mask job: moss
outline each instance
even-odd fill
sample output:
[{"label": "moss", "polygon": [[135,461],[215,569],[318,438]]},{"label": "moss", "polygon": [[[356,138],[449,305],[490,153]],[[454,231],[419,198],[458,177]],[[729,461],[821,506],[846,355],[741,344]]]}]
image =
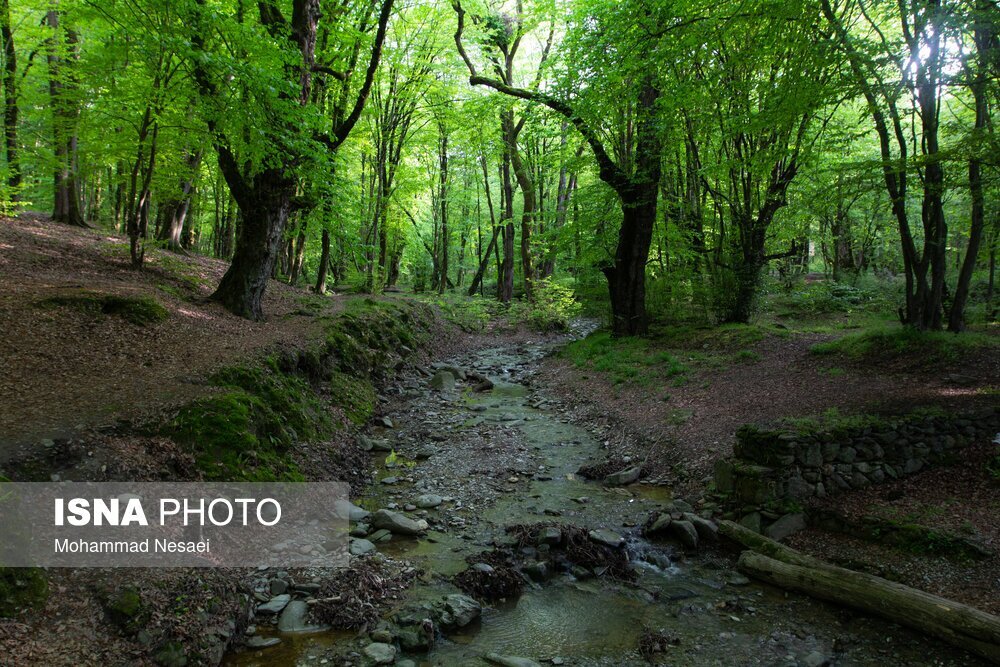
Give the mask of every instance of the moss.
[{"label": "moss", "polygon": [[14,617],[19,610],[38,606],[48,598],[48,583],[44,572],[37,568],[0,568],[0,617]]},{"label": "moss", "polygon": [[336,371],[330,381],[330,392],[332,402],[343,410],[347,417],[354,423],[363,424],[369,419],[374,410],[376,395],[374,385],[369,381],[344,374]]},{"label": "moss", "polygon": [[144,604],[141,595],[137,589],[129,587],[124,589],[106,592],[102,597],[102,604],[108,616],[108,619],[124,633],[128,635],[134,634],[144,627],[150,618],[151,614]]},{"label": "moss", "polygon": [[208,480],[243,481],[274,481],[303,479],[289,455],[293,435],[283,427],[281,417],[256,397],[244,391],[236,390],[200,399],[182,408],[175,419],[168,426],[168,434],[192,450],[197,465]]},{"label": "moss", "polygon": [[152,297],[146,295],[128,296],[102,294],[85,290],[74,293],[50,297],[41,301],[39,305],[52,307],[65,306],[72,307],[93,315],[116,315],[134,324],[141,326],[163,322],[169,315],[168,310]]},{"label": "moss", "polygon": [[858,361],[884,363],[902,360],[910,360],[924,364],[940,364],[956,362],[971,352],[979,349],[1000,347],[1000,339],[989,335],[970,332],[959,334],[940,332],[918,331],[912,327],[891,327],[875,328],[812,346],[811,353],[819,355],[839,355]]},{"label": "moss", "polygon": [[658,347],[648,339],[632,337],[628,338],[614,338],[608,331],[598,331],[581,340],[575,341],[566,346],[561,354],[572,361],[577,367],[588,368],[607,374],[615,384],[632,383],[642,385],[661,384],[664,379],[671,378],[680,379],[688,370],[668,351]]}]

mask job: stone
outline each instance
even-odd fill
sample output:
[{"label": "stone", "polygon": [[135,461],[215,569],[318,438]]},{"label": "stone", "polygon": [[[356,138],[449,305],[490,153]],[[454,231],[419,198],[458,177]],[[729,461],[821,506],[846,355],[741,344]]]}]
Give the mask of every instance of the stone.
[{"label": "stone", "polygon": [[346,500],[341,500],[336,502],[336,511],[338,516],[342,517],[346,516],[350,522],[354,523],[365,520],[371,513],[361,508]]},{"label": "stone", "polygon": [[790,497],[798,499],[806,498],[814,494],[814,487],[802,477],[797,475],[789,478],[787,482],[787,492]]},{"label": "stone", "polygon": [[840,451],[840,445],[835,442],[827,442],[822,444],[821,449],[823,460],[828,463],[835,461]]},{"label": "stone", "polygon": [[321,629],[317,626],[311,626],[307,621],[309,610],[309,604],[303,600],[291,600],[282,612],[278,621],[278,630],[284,632],[300,632],[311,631]]},{"label": "stone", "polygon": [[416,521],[402,514],[385,509],[381,509],[374,513],[371,518],[373,527],[388,530],[394,534],[410,536],[416,536],[421,534],[426,530],[427,526],[426,522]]},{"label": "stone", "polygon": [[437,507],[442,504],[443,500],[441,496],[434,494],[424,494],[417,497],[414,504],[419,508],[424,509],[429,509]]},{"label": "stone", "polygon": [[641,475],[641,467],[637,466],[629,468],[610,474],[605,477],[604,483],[609,486],[622,486],[630,484],[638,480]]},{"label": "stone", "polygon": [[794,513],[792,514],[786,514],[770,525],[765,531],[766,536],[776,541],[781,541],[794,533],[802,530],[806,528],[806,522],[805,515],[801,513]]},{"label": "stone", "polygon": [[561,542],[562,536],[562,532],[558,527],[550,526],[540,530],[536,540],[537,544],[557,545]]},{"label": "stone", "polygon": [[668,532],[673,536],[685,547],[691,549],[697,548],[698,544],[698,533],[693,523],[686,520],[676,520],[671,522],[668,528]]},{"label": "stone", "polygon": [[372,552],[376,550],[376,547],[374,543],[366,539],[359,538],[357,539],[352,539],[350,545],[350,554],[354,556],[361,556]]},{"label": "stone", "polygon": [[491,574],[494,573],[495,569],[494,567],[486,563],[482,562],[478,562],[471,565],[470,568],[471,570],[487,574]]},{"label": "stone", "polygon": [[755,532],[760,533],[762,529],[761,524],[762,518],[759,512],[751,512],[739,520],[739,524]]},{"label": "stone", "polygon": [[376,418],[375,422],[376,424],[388,429],[393,429],[394,425],[393,421],[387,416]]},{"label": "stone", "polygon": [[157,649],[152,656],[155,663],[161,667],[186,667],[189,663],[183,646],[178,642],[167,642]]},{"label": "stone", "polygon": [[683,512],[693,512],[694,508],[687,502],[682,499],[674,499],[671,503],[676,510]]},{"label": "stone", "polygon": [[374,665],[385,665],[394,664],[396,653],[396,648],[389,643],[373,642],[364,648],[362,652]]},{"label": "stone", "polygon": [[455,390],[455,377],[451,372],[444,370],[439,370],[431,379],[429,383],[430,387],[436,390],[446,392],[451,392]]},{"label": "stone", "polygon": [[619,548],[624,545],[625,539],[620,535],[608,529],[589,530],[588,536],[591,541],[613,548]]},{"label": "stone", "polygon": [[475,599],[463,594],[452,594],[444,598],[443,613],[440,620],[441,625],[448,628],[458,628],[465,627],[480,616],[482,612],[482,607]]},{"label": "stone", "polygon": [[404,660],[399,660],[395,663],[395,667],[417,667],[417,663],[412,660],[408,659],[402,659]]},{"label": "stone", "polygon": [[269,588],[271,595],[280,595],[285,593],[288,589],[288,582],[281,579],[272,579],[269,584]]},{"label": "stone", "polygon": [[522,571],[533,580],[538,582],[542,582],[548,579],[550,573],[548,566],[545,562],[531,562],[526,564],[522,567]]},{"label": "stone", "polygon": [[804,453],[803,460],[804,465],[811,467],[818,467],[822,465],[824,461],[824,458],[821,447],[818,443],[809,446]]},{"label": "stone", "polygon": [[488,662],[495,665],[499,665],[503,667],[542,667],[540,663],[527,658],[512,656],[506,656],[494,653],[487,653],[482,657]]},{"label": "stone", "polygon": [[695,528],[699,539],[702,540],[715,541],[717,538],[718,528],[716,524],[710,520],[690,512],[686,512],[683,516],[685,520],[690,522]]},{"label": "stone", "polygon": [[260,615],[274,615],[280,613],[287,605],[291,601],[291,596],[288,594],[282,594],[274,597],[267,602],[258,606],[256,612]]},{"label": "stone", "polygon": [[829,660],[824,655],[818,651],[813,651],[806,655],[802,660],[802,664],[806,667],[824,667],[829,664]]},{"label": "stone", "polygon": [[853,463],[857,455],[857,451],[852,447],[843,447],[840,451],[838,455],[837,460],[844,463]]},{"label": "stone", "polygon": [[380,529],[373,532],[367,536],[367,539],[372,542],[375,543],[385,542],[390,540],[392,535],[390,531],[385,529]]},{"label": "stone", "polygon": [[247,640],[246,647],[252,649],[261,649],[270,647],[281,643],[281,639],[277,637],[273,637],[253,636]]}]

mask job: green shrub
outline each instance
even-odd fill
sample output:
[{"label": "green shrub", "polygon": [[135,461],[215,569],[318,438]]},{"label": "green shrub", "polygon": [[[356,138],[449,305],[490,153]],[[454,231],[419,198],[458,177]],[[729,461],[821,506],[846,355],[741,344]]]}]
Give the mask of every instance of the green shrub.
[{"label": "green shrub", "polygon": [[525,321],[531,328],[542,332],[567,330],[572,319],[580,314],[581,306],[576,300],[572,289],[550,278],[534,282],[534,301],[511,304],[511,319],[515,321]]},{"label": "green shrub", "polygon": [[971,351],[987,347],[999,347],[1000,343],[995,337],[969,332],[958,334],[943,332],[920,331],[910,327],[877,328],[845,336],[835,340],[814,345],[810,352],[820,355],[842,355],[856,360],[877,361],[891,361],[903,358],[908,358],[925,363],[944,363],[957,361]]}]

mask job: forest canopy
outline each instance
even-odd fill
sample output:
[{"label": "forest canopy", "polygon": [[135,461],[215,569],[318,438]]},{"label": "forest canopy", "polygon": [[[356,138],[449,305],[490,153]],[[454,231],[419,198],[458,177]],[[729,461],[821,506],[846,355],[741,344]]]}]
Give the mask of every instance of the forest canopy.
[{"label": "forest canopy", "polygon": [[262,295],[272,277],[322,293],[334,287],[375,293],[396,288],[538,301],[568,294],[606,316],[617,335],[643,334],[654,319],[752,320],[767,284],[817,272],[848,286],[876,280],[890,290],[901,322],[917,329],[962,329],[996,319],[992,304],[1000,219],[1000,152],[994,131],[1000,94],[999,6],[995,0],[361,0],[23,0],[1,0],[4,140],[0,202],[7,213],[38,209],[69,225],[100,228],[127,239],[131,264],[142,271],[148,246],[215,256],[232,262],[213,296],[235,314],[260,319]]}]

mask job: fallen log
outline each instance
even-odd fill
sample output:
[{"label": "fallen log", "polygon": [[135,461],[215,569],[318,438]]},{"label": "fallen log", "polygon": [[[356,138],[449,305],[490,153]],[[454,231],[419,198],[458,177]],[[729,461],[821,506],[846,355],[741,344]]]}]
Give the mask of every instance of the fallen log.
[{"label": "fallen log", "polygon": [[975,653],[1000,665],[1000,618],[969,606],[872,575],[838,567],[799,552],[731,522],[725,521],[719,524],[720,533],[750,549],[741,554],[737,567],[745,574],[782,588],[796,591],[876,615],[934,636],[965,650]]}]

